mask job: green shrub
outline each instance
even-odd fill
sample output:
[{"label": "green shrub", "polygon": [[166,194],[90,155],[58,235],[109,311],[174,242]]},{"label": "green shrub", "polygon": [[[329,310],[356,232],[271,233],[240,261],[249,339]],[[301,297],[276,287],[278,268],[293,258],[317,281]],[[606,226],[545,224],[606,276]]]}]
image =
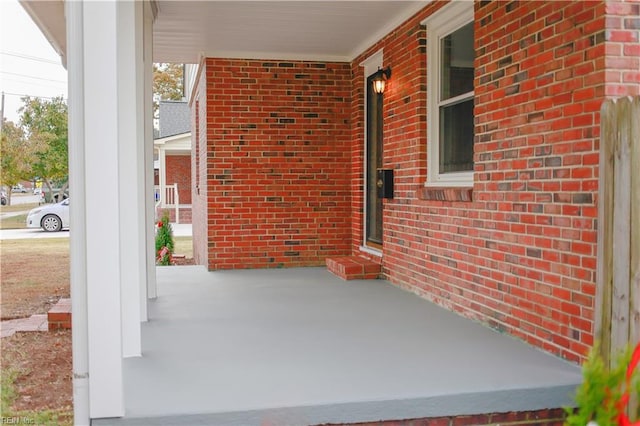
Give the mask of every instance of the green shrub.
[{"label": "green shrub", "polygon": [[173,233],[168,214],[164,213],[162,220],[158,222],[157,226],[158,226],[155,240],[156,258],[156,263],[159,265],[172,265],[173,261],[172,257],[174,250],[174,244]]},{"label": "green shrub", "polygon": [[[622,426],[624,423],[621,416],[626,410],[628,397],[632,396],[637,400],[640,389],[640,374],[634,368],[634,362],[640,354],[640,344],[633,354],[629,348],[618,355],[615,364],[609,368],[599,354],[598,348],[594,347],[583,367],[583,382],[576,392],[575,398],[576,408],[565,408],[568,415],[565,424],[569,426],[584,426],[592,422],[600,426]],[[639,413],[631,414],[631,420],[638,419]]]}]

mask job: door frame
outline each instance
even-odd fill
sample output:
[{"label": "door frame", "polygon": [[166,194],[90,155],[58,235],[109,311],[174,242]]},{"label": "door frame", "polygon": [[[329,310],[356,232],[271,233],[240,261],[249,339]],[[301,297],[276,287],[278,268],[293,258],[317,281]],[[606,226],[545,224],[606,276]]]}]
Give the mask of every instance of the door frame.
[{"label": "door frame", "polygon": [[367,115],[368,93],[368,89],[367,85],[368,77],[383,67],[383,49],[380,49],[365,60],[359,64],[364,69],[362,70],[364,79],[363,85],[364,93],[363,116],[364,128],[363,151],[363,182],[362,189],[363,202],[362,225],[362,240],[359,249],[364,252],[382,257],[382,245],[373,245],[367,242],[367,206],[368,202],[367,189],[367,164],[368,154],[367,150],[368,126]]}]

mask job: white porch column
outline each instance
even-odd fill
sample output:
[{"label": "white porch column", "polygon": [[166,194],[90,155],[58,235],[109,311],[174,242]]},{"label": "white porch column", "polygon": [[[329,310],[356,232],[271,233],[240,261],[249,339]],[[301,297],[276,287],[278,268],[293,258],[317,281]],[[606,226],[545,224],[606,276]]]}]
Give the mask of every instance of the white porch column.
[{"label": "white porch column", "polygon": [[146,70],[145,55],[146,57],[144,40],[145,34],[145,3],[137,1],[135,5],[136,25],[136,85],[136,132],[138,163],[136,183],[138,181],[138,208],[140,209],[139,226],[137,230],[137,241],[141,242],[140,251],[140,278],[137,284],[139,295],[138,299],[140,316],[139,321],[148,321],[147,303],[148,260],[147,233],[147,191],[146,176],[148,167],[146,153],[146,140],[145,136],[146,124],[146,100],[145,96],[146,90],[145,74]]},{"label": "white porch column", "polygon": [[[143,43],[144,61],[144,145],[145,183],[146,189],[144,198],[145,202],[146,224],[145,230],[147,251],[146,255],[147,265],[147,283],[141,283],[141,294],[151,299],[157,297],[157,291],[155,257],[155,208],[154,185],[153,107],[153,89],[152,85],[153,77],[153,59],[152,55],[153,41],[153,26],[154,14],[151,3],[147,1],[144,5]],[[147,320],[146,299],[142,299],[140,303],[144,303],[144,313],[143,320]]]},{"label": "white porch column", "polygon": [[71,233],[80,232],[85,234],[86,252],[86,282],[87,290],[90,417],[94,418],[107,417],[119,417],[124,415],[122,366],[121,279],[120,209],[121,203],[119,192],[119,160],[118,143],[119,131],[117,66],[118,54],[117,2],[113,1],[99,2],[83,2],[83,25],[84,81],[72,81],[73,85],[84,85],[84,112],[85,148],[83,165],[85,173],[85,218],[84,229],[76,229]]},{"label": "white porch column", "polygon": [[79,425],[86,425],[90,424],[89,401],[89,379],[87,303],[86,236],[85,158],[84,105],[84,85],[83,2],[65,2],[67,49],[67,65],[69,81],[68,94],[69,115],[68,124],[69,164],[70,172],[69,177],[71,200],[70,215],[75,227],[70,235],[70,279],[72,310],[72,331],[73,382],[74,422]]},{"label": "white porch column", "polygon": [[[89,418],[119,417],[124,415],[122,357],[140,355],[140,321],[146,318],[146,296],[150,270],[155,283],[155,270],[148,268],[149,254],[153,255],[153,238],[149,241],[148,204],[153,205],[153,198],[148,188],[146,171],[150,170],[153,184],[153,158],[147,155],[145,141],[152,137],[147,134],[147,124],[151,122],[149,80],[141,83],[150,76],[151,63],[143,63],[143,46],[149,52],[150,44],[143,42],[143,36],[150,36],[143,15],[144,5],[139,2],[65,2],[66,9],[69,82],[69,113],[70,180],[73,197],[71,212],[74,228],[70,236],[71,254],[71,286],[73,310],[74,412],[76,424],[89,424]],[[150,102],[143,102],[146,94]]]},{"label": "white porch column", "polygon": [[140,283],[146,283],[146,258],[144,233],[145,221],[144,207],[145,202],[143,121],[137,121],[143,118],[143,92],[137,89],[141,84],[138,73],[142,68],[142,4],[138,2],[116,2],[117,18],[117,101],[118,153],[120,241],[120,279],[122,307],[122,355],[128,357],[141,355],[141,304]]}]

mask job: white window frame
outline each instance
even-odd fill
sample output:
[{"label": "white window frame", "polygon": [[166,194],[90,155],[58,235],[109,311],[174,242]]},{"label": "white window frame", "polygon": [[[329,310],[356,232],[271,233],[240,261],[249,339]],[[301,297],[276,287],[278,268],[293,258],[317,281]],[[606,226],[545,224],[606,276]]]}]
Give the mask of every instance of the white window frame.
[{"label": "white window frame", "polygon": [[[474,2],[462,1],[454,1],[421,22],[427,27],[427,124],[428,128],[427,155],[427,164],[428,168],[426,186],[473,187],[474,171],[449,173],[439,173],[439,131],[440,95],[441,39],[474,20]],[[470,95],[466,93],[455,98],[447,99],[446,104],[453,103]]]}]

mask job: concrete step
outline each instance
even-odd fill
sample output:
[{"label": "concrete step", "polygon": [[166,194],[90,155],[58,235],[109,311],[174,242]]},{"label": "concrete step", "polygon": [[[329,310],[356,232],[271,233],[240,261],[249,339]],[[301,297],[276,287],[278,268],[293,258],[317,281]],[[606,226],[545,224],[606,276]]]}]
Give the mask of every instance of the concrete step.
[{"label": "concrete step", "polygon": [[326,263],[328,270],[339,277],[345,280],[366,279],[378,279],[381,273],[381,265],[375,262],[360,256],[344,256],[346,257],[327,258]]}]

